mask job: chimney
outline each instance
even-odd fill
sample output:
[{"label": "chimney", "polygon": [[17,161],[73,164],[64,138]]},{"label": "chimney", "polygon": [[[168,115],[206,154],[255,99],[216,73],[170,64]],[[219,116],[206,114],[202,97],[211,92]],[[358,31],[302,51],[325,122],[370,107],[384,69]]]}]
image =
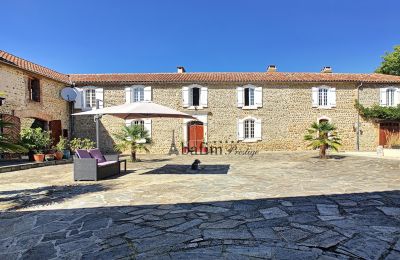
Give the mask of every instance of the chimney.
[{"label": "chimney", "polygon": [[332,73],[332,67],[328,66],[325,66],[321,71],[321,73]]},{"label": "chimney", "polygon": [[277,70],[276,65],[269,65],[267,69],[267,72],[276,72]]},{"label": "chimney", "polygon": [[186,72],[184,67],[182,66],[178,66],[177,69],[177,73],[185,73]]}]

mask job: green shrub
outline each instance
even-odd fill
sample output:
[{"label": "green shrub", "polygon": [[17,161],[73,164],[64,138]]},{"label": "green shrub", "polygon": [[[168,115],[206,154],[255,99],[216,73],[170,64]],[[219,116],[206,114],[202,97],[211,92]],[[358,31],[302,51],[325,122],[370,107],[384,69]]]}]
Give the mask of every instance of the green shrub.
[{"label": "green shrub", "polygon": [[78,149],[91,149],[95,147],[95,142],[87,138],[75,138],[70,141],[70,148],[74,151],[76,151]]},{"label": "green shrub", "polygon": [[44,153],[45,150],[49,149],[50,146],[52,141],[50,134],[50,132],[46,131],[44,131],[40,128],[24,128],[21,132],[21,141],[22,145],[28,149],[33,151],[38,154]]}]

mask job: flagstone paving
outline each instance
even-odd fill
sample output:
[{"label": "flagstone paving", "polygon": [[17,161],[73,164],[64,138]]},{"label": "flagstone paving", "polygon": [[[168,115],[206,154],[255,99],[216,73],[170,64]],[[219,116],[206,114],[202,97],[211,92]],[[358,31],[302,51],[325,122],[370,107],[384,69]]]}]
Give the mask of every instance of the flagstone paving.
[{"label": "flagstone paving", "polygon": [[246,259],[400,259],[400,161],[358,157],[344,157],[323,161],[313,158],[314,153],[265,153],[250,158],[241,156],[198,156],[203,163],[203,169],[198,172],[180,171],[185,164],[188,168],[195,157],[191,156],[166,157],[142,156],[144,162],[128,164],[129,173],[115,178],[97,182],[72,182],[72,165],[62,165],[0,174],[0,259]]}]

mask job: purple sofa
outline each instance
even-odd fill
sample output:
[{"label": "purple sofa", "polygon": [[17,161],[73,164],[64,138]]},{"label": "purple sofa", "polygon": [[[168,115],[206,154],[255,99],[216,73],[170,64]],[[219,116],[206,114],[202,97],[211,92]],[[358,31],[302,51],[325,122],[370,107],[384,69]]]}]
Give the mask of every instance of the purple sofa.
[{"label": "purple sofa", "polygon": [[99,149],[91,149],[89,150],[79,149],[75,151],[74,166],[74,180],[79,181],[84,180],[95,181],[115,175],[120,173],[120,164],[118,155],[103,155]]}]

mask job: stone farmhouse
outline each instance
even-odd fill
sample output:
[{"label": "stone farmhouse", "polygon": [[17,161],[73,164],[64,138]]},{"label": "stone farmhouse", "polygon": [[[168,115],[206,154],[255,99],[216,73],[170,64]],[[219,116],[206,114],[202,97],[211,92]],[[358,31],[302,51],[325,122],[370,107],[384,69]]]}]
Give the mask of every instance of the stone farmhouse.
[{"label": "stone farmhouse", "polygon": [[[198,120],[168,119],[123,120],[110,116],[103,116],[101,120],[101,148],[106,151],[111,151],[114,144],[113,134],[119,131],[124,124],[139,124],[149,131],[152,141],[149,148],[152,153],[167,153],[171,151],[171,147],[176,146],[179,152],[184,152],[190,148],[201,151],[206,144],[221,147],[236,146],[259,151],[292,150],[306,150],[306,143],[302,140],[306,130],[312,122],[326,120],[335,124],[341,136],[344,150],[355,150],[359,146],[361,150],[374,150],[379,145],[385,145],[386,140],[385,135],[389,132],[399,132],[399,122],[373,122],[360,119],[359,143],[357,140],[358,111],[353,107],[358,96],[361,103],[366,106],[377,104],[384,106],[397,106],[400,102],[400,77],[373,73],[367,74],[333,73],[329,66],[316,73],[302,73],[278,72],[276,66],[269,66],[265,72],[222,72],[190,73],[180,66],[175,73],[86,74],[62,74],[17,57],[4,51],[0,51],[0,92],[6,93],[6,102],[0,108],[0,113],[5,117],[11,116],[20,120],[22,125],[40,125],[55,132],[53,137],[60,133],[68,136],[95,138],[95,127],[93,118],[89,116],[69,117],[72,111],[95,109],[96,99],[100,100],[100,106],[109,106],[132,102],[141,102],[152,101],[193,115]],[[72,105],[60,98],[60,90],[65,87],[74,87],[79,95]]]}]

